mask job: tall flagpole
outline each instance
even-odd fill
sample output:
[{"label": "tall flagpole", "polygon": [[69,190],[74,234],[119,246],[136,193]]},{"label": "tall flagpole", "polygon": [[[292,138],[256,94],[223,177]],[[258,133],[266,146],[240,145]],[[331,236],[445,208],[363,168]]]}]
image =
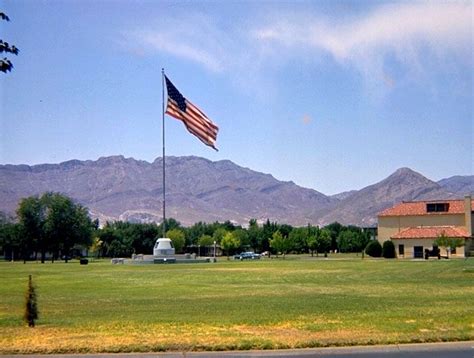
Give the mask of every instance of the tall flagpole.
[{"label": "tall flagpole", "polygon": [[162,160],[163,166],[162,170],[163,198],[163,218],[162,227],[163,231],[162,236],[164,239],[166,236],[166,196],[165,192],[166,185],[165,187],[166,182],[165,175],[165,104],[164,83],[165,81],[164,68],[162,68],[162,146]]}]

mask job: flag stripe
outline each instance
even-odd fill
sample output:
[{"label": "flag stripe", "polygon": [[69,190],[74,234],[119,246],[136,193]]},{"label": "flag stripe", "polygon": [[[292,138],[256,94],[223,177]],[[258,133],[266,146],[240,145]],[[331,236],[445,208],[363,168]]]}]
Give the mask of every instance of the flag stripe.
[{"label": "flag stripe", "polygon": [[[202,129],[208,131],[211,135],[211,133],[215,135],[217,134],[217,129],[215,129],[215,126],[210,126],[209,121],[201,117],[196,115],[192,109],[192,104],[191,104],[187,101],[186,100],[187,106],[187,111],[185,112],[179,111],[179,110],[173,102],[172,104],[172,108],[180,114],[183,119],[192,122],[193,125],[201,127]],[[171,103],[174,100],[170,100]]]},{"label": "flag stripe", "polygon": [[170,104],[166,113],[170,114],[176,118],[181,120],[191,127],[199,129],[202,133],[211,136],[215,140],[218,131],[213,128],[209,127],[206,123],[187,112],[185,113],[178,110],[173,100],[169,100]]},{"label": "flag stripe", "polygon": [[168,97],[166,112],[165,113],[179,120],[181,120],[189,132],[197,137],[205,144],[217,150],[214,146],[219,128],[197,107],[186,99],[176,88],[166,76],[165,77],[167,87]]},{"label": "flag stripe", "polygon": [[194,125],[189,125],[187,122],[183,121],[183,122],[187,129],[195,135],[201,140],[208,144],[214,144],[216,138],[208,133],[204,132],[198,127],[192,126]]},{"label": "flag stripe", "polygon": [[205,121],[208,125],[216,130],[217,133],[218,128],[202,111],[191,102],[188,100],[186,100],[186,101],[189,106],[191,111],[192,111],[202,118],[206,120]]},{"label": "flag stripe", "polygon": [[166,113],[182,121],[188,129],[188,130],[193,129],[193,134],[197,136],[206,143],[210,142],[214,143],[216,139],[218,130],[217,130],[215,125],[211,127],[208,122],[203,120],[201,117],[197,117],[192,111],[190,111],[192,105],[186,100],[188,107],[186,112],[180,111],[175,101],[169,98],[168,103],[168,107]]},{"label": "flag stripe", "polygon": [[186,121],[180,114],[176,115],[175,115],[174,111],[170,111],[167,113],[179,120],[181,120],[186,127],[189,132],[197,137],[204,143],[207,145],[212,147],[217,150],[214,146],[216,138],[216,136],[207,132],[204,131],[198,127],[194,126],[190,121]]},{"label": "flag stripe", "polygon": [[211,127],[206,123],[203,123],[200,119],[195,117],[192,114],[186,115],[185,114],[185,118],[192,123],[189,124],[195,126],[200,127],[205,131],[214,136],[217,135],[217,131]]}]

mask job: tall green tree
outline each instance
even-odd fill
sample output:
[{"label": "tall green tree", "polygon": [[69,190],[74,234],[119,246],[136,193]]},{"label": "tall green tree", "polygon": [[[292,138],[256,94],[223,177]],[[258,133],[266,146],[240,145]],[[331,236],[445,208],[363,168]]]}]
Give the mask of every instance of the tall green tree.
[{"label": "tall green tree", "polygon": [[[259,242],[260,249],[263,251],[268,251],[270,248],[270,241],[272,238],[274,233],[279,230],[278,224],[275,222],[271,222],[268,218],[267,221],[263,224],[262,229],[262,230]],[[287,237],[289,236],[284,234],[280,229],[280,233],[284,236]]]},{"label": "tall green tree", "polygon": [[4,257],[14,261],[15,257],[18,257],[21,243],[21,225],[13,221],[13,219],[4,214],[5,213],[0,212],[0,251],[3,252]]},{"label": "tall green tree", "polygon": [[[128,256],[134,253],[144,253],[142,254],[152,253],[156,241],[156,237],[162,237],[162,232],[159,226],[153,223],[132,223],[120,221],[114,222],[107,222],[104,227],[97,231],[96,235],[103,243],[101,247],[101,256],[108,256],[119,257]],[[184,230],[182,229],[171,229],[174,230]]]},{"label": "tall green tree", "polygon": [[337,238],[337,242],[338,248],[340,252],[354,252],[355,250],[358,233],[354,231],[350,230],[344,230],[339,233],[339,234]]},{"label": "tall green tree", "polygon": [[229,256],[231,251],[236,249],[240,247],[241,243],[239,239],[234,234],[234,232],[226,232],[220,243],[220,244],[223,249],[227,254],[227,258],[229,261]]},{"label": "tall green tree", "polygon": [[270,241],[270,246],[275,250],[276,254],[281,253],[284,259],[286,255],[291,249],[291,243],[289,239],[284,237],[278,229],[277,231],[273,233],[272,238]]},{"label": "tall green tree", "polygon": [[317,237],[317,252],[320,253],[326,253],[330,250],[332,241],[331,234],[328,229],[321,229]]},{"label": "tall green tree", "polygon": [[182,253],[183,249],[185,246],[185,235],[183,231],[177,228],[176,228],[167,232],[167,236],[172,242],[176,253]]},{"label": "tall green tree", "polygon": [[465,240],[461,238],[454,238],[447,236],[445,232],[443,231],[437,238],[432,245],[441,247],[445,249],[448,257],[450,253],[458,247],[460,247],[464,245],[465,244]]},{"label": "tall green tree", "polygon": [[203,235],[211,236],[211,238],[213,233],[212,231],[207,224],[202,222],[199,222],[186,229],[186,239],[187,245],[195,245],[199,244],[198,242]]},{"label": "tall green tree", "polygon": [[[22,239],[20,244],[24,263],[28,259],[29,259],[32,253],[37,252],[38,247],[43,253],[46,248],[46,245],[44,232],[45,216],[46,211],[41,199],[33,195],[32,197],[24,198],[20,201],[17,211],[17,215],[21,226],[21,235]],[[42,255],[41,261],[44,263],[44,255]]]},{"label": "tall green tree", "polygon": [[225,222],[220,225],[227,231],[233,231],[237,228],[236,227],[231,221],[227,220]]},{"label": "tall green tree", "polygon": [[248,236],[250,247],[255,251],[261,251],[262,249],[261,244],[260,246],[261,240],[262,232],[258,225],[256,219],[251,219],[249,222],[249,226],[247,232],[248,232]]},{"label": "tall green tree", "polygon": [[116,256],[114,255],[110,255],[111,253],[110,247],[113,241],[120,241],[119,233],[115,226],[115,223],[107,222],[106,223],[103,228],[98,231],[97,236],[102,243],[100,250],[100,256],[106,257],[107,256]]},{"label": "tall green tree", "polygon": [[363,253],[365,249],[365,248],[370,241],[371,240],[371,236],[369,231],[362,231],[362,229],[359,233],[355,246],[356,252],[360,252]]},{"label": "tall green tree", "polygon": [[291,233],[294,229],[293,226],[287,224],[283,224],[279,225],[277,223],[273,223],[272,230],[272,234],[278,229],[283,236],[284,237],[289,237]]},{"label": "tall green tree", "polygon": [[[181,228],[181,223],[173,218],[167,218],[164,223],[165,225],[165,231],[167,232],[174,229],[179,228]],[[158,227],[159,232],[159,236],[160,238],[163,234],[163,223],[161,223]]]},{"label": "tall green tree", "polygon": [[[133,245],[140,238],[136,236],[132,227],[133,223],[118,221],[116,222],[107,222],[105,226],[97,233],[97,235],[103,243],[102,246],[102,256],[115,257],[122,257],[129,256],[136,251]],[[156,241],[155,236],[152,241]],[[152,247],[151,249],[147,252],[152,252]]]},{"label": "tall green tree", "polygon": [[221,244],[222,240],[225,236],[227,233],[227,231],[223,228],[219,228],[215,230],[213,234],[213,240],[220,244]]},{"label": "tall green tree", "polygon": [[88,209],[76,203],[70,198],[57,193],[47,193],[48,213],[45,224],[45,233],[50,239],[53,244],[54,249],[60,248],[65,258],[65,261],[68,262],[70,251],[76,244],[88,247],[92,242],[92,236],[94,225],[88,214]]},{"label": "tall green tree", "polygon": [[[156,238],[162,233],[157,225],[153,223],[145,223],[141,224],[137,223],[132,224],[132,229],[134,233],[134,239],[132,243],[134,252],[137,253],[142,253],[144,254],[153,252],[153,249],[156,242]],[[175,228],[170,230],[183,230]]]},{"label": "tall green tree", "polygon": [[240,247],[244,248],[248,248],[251,247],[248,233],[247,231],[241,228],[237,228],[237,229],[233,231],[234,236],[238,239],[240,243]]},{"label": "tall green tree", "polygon": [[301,227],[299,228],[295,228],[290,232],[288,237],[292,244],[293,249],[297,252],[300,253],[305,252],[308,250],[308,246],[307,242],[309,235],[308,229],[305,227]]},{"label": "tall green tree", "polygon": [[212,236],[204,234],[199,238],[198,243],[199,245],[204,247],[205,246],[212,246],[214,241],[212,237]]},{"label": "tall green tree", "polygon": [[74,203],[73,200],[61,194],[55,193],[46,193],[39,197],[34,196],[22,199],[17,210],[17,214],[21,228],[22,241],[21,243],[24,261],[29,258],[32,253],[41,252],[41,262],[44,263],[46,252],[52,252],[53,261],[56,254],[61,251],[67,260],[71,249],[77,244],[89,247],[91,240],[91,235],[94,228],[94,224],[89,217],[88,210],[79,204]]},{"label": "tall green tree", "polygon": [[334,250],[338,249],[337,243],[337,239],[340,233],[343,229],[343,227],[340,223],[336,222],[334,222],[324,227],[330,232],[331,238],[331,245],[330,250]]},{"label": "tall green tree", "polygon": [[307,242],[308,248],[310,251],[312,257],[314,256],[314,252],[317,251],[317,247],[318,240],[317,242],[317,237],[316,235],[312,235],[308,237]]},{"label": "tall green tree", "polygon": [[315,250],[318,255],[318,238],[320,235],[320,231],[319,227],[315,227],[311,225],[308,225],[307,230],[308,237],[307,240],[307,246],[311,253],[311,256],[315,256],[314,255]]}]

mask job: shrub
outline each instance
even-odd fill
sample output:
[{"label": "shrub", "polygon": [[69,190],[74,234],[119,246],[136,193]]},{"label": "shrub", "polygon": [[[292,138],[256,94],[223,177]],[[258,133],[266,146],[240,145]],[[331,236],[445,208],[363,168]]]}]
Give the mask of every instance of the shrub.
[{"label": "shrub", "polygon": [[369,242],[365,249],[366,254],[372,257],[381,257],[382,251],[382,247],[380,243],[376,240],[374,240]]},{"label": "shrub", "polygon": [[24,316],[25,323],[26,322],[30,328],[35,326],[35,322],[38,318],[37,297],[34,284],[33,284],[31,275],[29,275],[28,289],[25,296],[26,300]]},{"label": "shrub", "polygon": [[395,258],[396,256],[395,247],[392,241],[388,240],[384,242],[382,248],[382,256],[385,258]]}]

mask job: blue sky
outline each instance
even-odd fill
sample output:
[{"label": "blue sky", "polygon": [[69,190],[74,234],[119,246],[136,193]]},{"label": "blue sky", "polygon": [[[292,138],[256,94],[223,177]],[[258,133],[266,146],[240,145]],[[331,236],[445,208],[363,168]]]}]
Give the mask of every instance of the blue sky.
[{"label": "blue sky", "polygon": [[166,118],[166,155],[195,155],[214,160],[228,159],[240,165],[329,194],[361,188],[381,180],[400,167],[409,167],[434,180],[456,175],[473,175],[473,67],[473,6],[470,1],[390,2],[366,1],[198,1],[64,0],[60,1],[0,0],[0,9],[10,17],[10,22],[0,21],[0,38],[16,45],[21,51],[19,56],[10,56],[16,68],[9,74],[0,74],[0,163],[21,164],[56,163],[71,159],[91,159],[118,154],[149,161],[161,155],[161,67],[185,96],[204,111],[220,128],[217,153],[186,132],[182,124],[170,117]]}]

